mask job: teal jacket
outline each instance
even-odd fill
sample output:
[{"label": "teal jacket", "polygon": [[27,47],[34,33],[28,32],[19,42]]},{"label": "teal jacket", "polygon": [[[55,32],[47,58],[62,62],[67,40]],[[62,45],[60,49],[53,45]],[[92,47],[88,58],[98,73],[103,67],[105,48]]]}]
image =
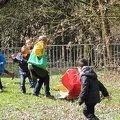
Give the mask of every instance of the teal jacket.
[{"label": "teal jacket", "polygon": [[5,67],[6,61],[2,53],[0,51],[0,73],[2,73],[4,71]]}]

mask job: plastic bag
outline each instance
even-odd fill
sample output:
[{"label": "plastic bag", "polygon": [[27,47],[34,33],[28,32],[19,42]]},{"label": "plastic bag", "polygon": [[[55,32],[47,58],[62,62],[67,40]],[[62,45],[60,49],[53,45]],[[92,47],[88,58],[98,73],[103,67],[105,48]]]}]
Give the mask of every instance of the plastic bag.
[{"label": "plastic bag", "polygon": [[36,66],[45,70],[46,70],[47,61],[47,57],[44,55],[43,55],[39,57],[36,56],[33,51],[32,51],[28,60],[28,63],[31,64],[35,65]]},{"label": "plastic bag", "polygon": [[79,95],[81,91],[81,87],[80,76],[78,75],[78,71],[75,69],[68,69],[62,77],[61,81],[63,85],[67,88],[68,91],[70,96],[79,96]]}]

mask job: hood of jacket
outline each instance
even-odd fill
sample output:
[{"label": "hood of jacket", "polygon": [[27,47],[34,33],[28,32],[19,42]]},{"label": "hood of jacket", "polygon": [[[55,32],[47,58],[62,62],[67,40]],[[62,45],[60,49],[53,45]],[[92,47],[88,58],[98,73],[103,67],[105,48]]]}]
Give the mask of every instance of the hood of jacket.
[{"label": "hood of jacket", "polygon": [[80,74],[81,78],[83,76],[87,76],[91,78],[96,80],[97,79],[97,75],[93,70],[92,68],[88,66],[84,66],[82,69],[81,73]]}]

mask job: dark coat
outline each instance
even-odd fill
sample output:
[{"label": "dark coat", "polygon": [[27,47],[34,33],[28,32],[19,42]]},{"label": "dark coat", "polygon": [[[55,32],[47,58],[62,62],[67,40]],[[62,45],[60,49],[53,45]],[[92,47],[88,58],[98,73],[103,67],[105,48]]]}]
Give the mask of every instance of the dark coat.
[{"label": "dark coat", "polygon": [[103,84],[99,81],[98,81],[96,73],[93,71],[93,69],[88,66],[84,66],[82,69],[81,74],[80,72],[80,77],[82,85],[82,89],[80,94],[79,97],[78,102],[80,106],[84,101],[86,105],[91,104],[95,104],[100,102],[100,95],[99,91],[101,91],[104,96],[108,96],[108,93],[106,89]]}]

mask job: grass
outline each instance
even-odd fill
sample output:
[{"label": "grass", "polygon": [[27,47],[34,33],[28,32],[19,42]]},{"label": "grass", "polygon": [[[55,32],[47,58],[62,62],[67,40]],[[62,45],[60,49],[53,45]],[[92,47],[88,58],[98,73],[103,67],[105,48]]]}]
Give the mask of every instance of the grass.
[{"label": "grass", "polygon": [[[45,98],[43,94],[44,93],[44,89],[42,87],[41,91],[41,95],[38,97],[32,96],[31,94],[33,90],[33,88],[29,88],[28,79],[26,82],[27,95],[22,95],[20,91],[19,78],[14,78],[14,81],[9,78],[2,78],[2,82],[4,87],[4,92],[0,94],[0,120],[86,120],[82,113],[83,105],[82,106],[78,106],[77,104],[77,100],[71,101],[64,100],[58,99],[53,99]],[[99,78],[104,84],[106,86],[112,97],[111,101],[106,100],[108,99],[103,99],[100,103],[96,105],[96,114],[100,119],[101,120],[120,120],[120,76],[118,75],[109,75],[105,76],[101,75]],[[51,94],[56,96],[59,92],[57,88],[56,89],[56,85],[60,84],[60,80],[61,76],[59,73],[59,75],[55,75],[51,76],[50,86],[51,88]]]}]

